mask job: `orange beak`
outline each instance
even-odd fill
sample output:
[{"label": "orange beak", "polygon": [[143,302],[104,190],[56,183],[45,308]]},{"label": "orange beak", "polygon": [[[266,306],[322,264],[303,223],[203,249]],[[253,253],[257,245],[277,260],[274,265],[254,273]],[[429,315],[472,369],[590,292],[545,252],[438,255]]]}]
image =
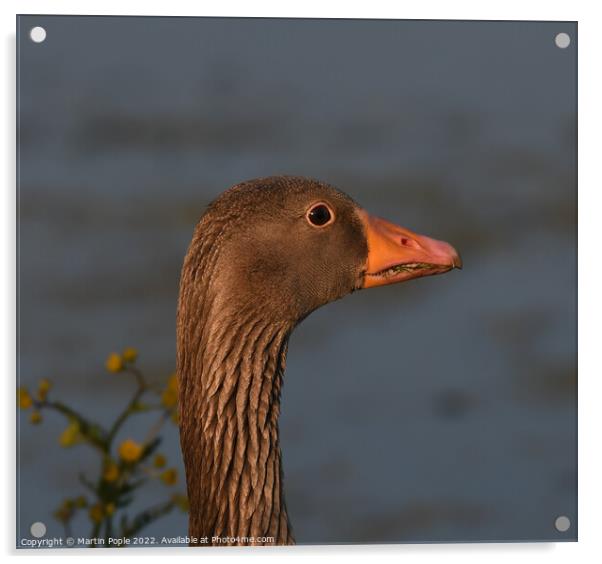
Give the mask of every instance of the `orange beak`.
[{"label": "orange beak", "polygon": [[373,216],[362,210],[360,215],[368,242],[368,257],[365,265],[364,288],[396,283],[420,277],[445,273],[455,268],[462,269],[462,260],[458,252],[448,243],[417,234],[405,228]]}]

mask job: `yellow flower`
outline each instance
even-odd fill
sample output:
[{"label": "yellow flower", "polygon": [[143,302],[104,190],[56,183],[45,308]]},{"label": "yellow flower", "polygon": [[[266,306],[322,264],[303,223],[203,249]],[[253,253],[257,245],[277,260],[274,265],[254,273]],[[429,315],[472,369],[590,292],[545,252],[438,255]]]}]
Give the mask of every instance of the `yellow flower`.
[{"label": "yellow flower", "polygon": [[178,381],[177,374],[173,373],[168,380],[166,387],[162,393],[161,397],[162,403],[166,408],[170,409],[176,406],[178,401]]},{"label": "yellow flower", "polygon": [[52,386],[51,382],[47,379],[43,379],[39,381],[38,392],[38,399],[41,401],[45,401],[47,397],[47,395]]},{"label": "yellow flower", "polygon": [[72,446],[78,442],[81,438],[80,434],[80,430],[78,422],[74,420],[70,422],[70,423],[60,436],[59,440],[60,446],[67,448]]},{"label": "yellow flower", "polygon": [[115,511],[116,507],[114,503],[108,503],[107,505],[106,503],[104,510],[106,515],[108,516],[112,515]]},{"label": "yellow flower", "polygon": [[138,356],[138,350],[132,347],[127,347],[122,353],[122,355],[123,361],[127,363],[131,363],[135,362]]},{"label": "yellow flower", "polygon": [[107,482],[113,482],[117,480],[119,476],[119,468],[117,464],[113,461],[109,461],[105,466],[103,472],[103,479]]},{"label": "yellow flower", "polygon": [[93,522],[97,523],[101,522],[104,516],[104,512],[103,507],[100,503],[97,503],[90,508],[89,513],[90,518]]},{"label": "yellow flower", "polygon": [[131,439],[127,439],[120,445],[118,451],[121,458],[126,462],[135,462],[139,459],[142,454],[143,450],[143,446]]},{"label": "yellow flower", "polygon": [[173,372],[170,376],[167,383],[167,387],[168,389],[172,389],[176,391],[178,390],[178,380],[177,373]]},{"label": "yellow flower", "polygon": [[20,409],[29,409],[33,405],[33,401],[28,391],[25,387],[18,387],[18,404]]},{"label": "yellow flower", "polygon": [[177,481],[177,471],[174,467],[170,469],[166,470],[160,474],[160,479],[167,485],[174,485]]},{"label": "yellow flower", "polygon": [[34,410],[31,414],[29,419],[32,424],[36,425],[42,422],[42,416],[40,412],[36,410]]},{"label": "yellow flower", "polygon": [[187,496],[180,494],[177,493],[172,495],[172,501],[180,510],[184,512],[188,512],[189,508],[189,505]]},{"label": "yellow flower", "polygon": [[154,457],[154,461],[153,463],[155,467],[160,468],[164,467],[166,464],[166,457],[162,454],[158,454]]},{"label": "yellow flower", "polygon": [[75,500],[75,505],[80,508],[83,508],[87,506],[87,501],[85,497],[86,496],[81,495],[83,496],[78,496]]},{"label": "yellow flower", "polygon": [[111,353],[108,357],[105,364],[106,369],[110,372],[115,373],[122,371],[124,367],[124,363],[122,357],[117,353]]},{"label": "yellow flower", "polygon": [[175,407],[178,399],[178,395],[176,391],[168,388],[162,392],[161,401],[164,406],[169,409]]}]

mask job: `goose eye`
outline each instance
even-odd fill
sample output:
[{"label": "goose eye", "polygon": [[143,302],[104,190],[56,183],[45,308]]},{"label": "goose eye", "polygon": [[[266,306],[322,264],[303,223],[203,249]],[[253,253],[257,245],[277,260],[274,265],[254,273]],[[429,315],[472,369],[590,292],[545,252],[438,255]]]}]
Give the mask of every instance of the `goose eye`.
[{"label": "goose eye", "polygon": [[318,204],[309,209],[307,214],[307,218],[310,223],[315,226],[320,227],[324,226],[330,222],[331,222],[333,215],[328,207],[324,204]]}]

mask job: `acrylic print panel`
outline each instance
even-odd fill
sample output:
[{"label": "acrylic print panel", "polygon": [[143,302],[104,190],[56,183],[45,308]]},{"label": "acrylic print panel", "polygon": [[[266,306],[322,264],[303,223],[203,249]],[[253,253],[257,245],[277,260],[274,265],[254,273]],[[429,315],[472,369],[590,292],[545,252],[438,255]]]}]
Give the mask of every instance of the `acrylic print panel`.
[{"label": "acrylic print panel", "polygon": [[[187,534],[215,542],[380,543],[460,541],[560,541],[577,539],[576,464],[576,23],[560,22],[399,21],[23,16],[18,18],[18,361],[18,546],[147,545],[188,544]],[[225,195],[208,208],[227,188],[254,179]],[[281,175],[318,179],[327,185]]]}]

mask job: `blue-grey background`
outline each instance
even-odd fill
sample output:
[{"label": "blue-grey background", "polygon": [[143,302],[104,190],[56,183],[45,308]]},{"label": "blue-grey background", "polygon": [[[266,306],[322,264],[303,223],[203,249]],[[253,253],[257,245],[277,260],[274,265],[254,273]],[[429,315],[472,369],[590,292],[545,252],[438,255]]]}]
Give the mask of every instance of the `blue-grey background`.
[{"label": "blue-grey background", "polygon": [[[311,176],[336,184],[374,213],[453,244],[462,252],[466,268],[446,275],[355,294],[312,314],[292,336],[282,403],[281,432],[288,508],[299,543],[430,541],[553,540],[576,539],[576,23],[557,22],[367,21],[23,16],[18,22],[19,381],[33,387],[42,376],[54,380],[53,394],[109,424],[133,388],[127,378],[103,372],[106,353],[131,345],[141,350],[140,365],[152,380],[163,383],[175,365],[175,313],[180,265],[195,223],[205,205],[227,187],[248,178],[283,173]],[[96,454],[84,445],[62,450],[56,441],[66,422],[52,413],[36,428],[23,415],[19,428],[18,537],[28,536],[32,521],[46,521],[50,534],[62,535],[62,527],[50,515],[64,497],[84,493],[76,480],[79,469],[96,470]],[[186,515],[175,512],[145,531],[158,536],[186,534]],[[169,425],[162,450],[182,470],[177,430]],[[154,482],[137,502],[141,508],[167,495],[166,487]],[[140,439],[150,423],[142,416],[121,434]],[[32,44],[27,32],[42,24],[48,33],[45,43]],[[572,528],[563,534],[553,528],[557,515],[570,516]],[[562,30],[572,37],[570,48],[558,49],[553,39]],[[81,536],[90,531],[84,514],[73,526]]]}]

